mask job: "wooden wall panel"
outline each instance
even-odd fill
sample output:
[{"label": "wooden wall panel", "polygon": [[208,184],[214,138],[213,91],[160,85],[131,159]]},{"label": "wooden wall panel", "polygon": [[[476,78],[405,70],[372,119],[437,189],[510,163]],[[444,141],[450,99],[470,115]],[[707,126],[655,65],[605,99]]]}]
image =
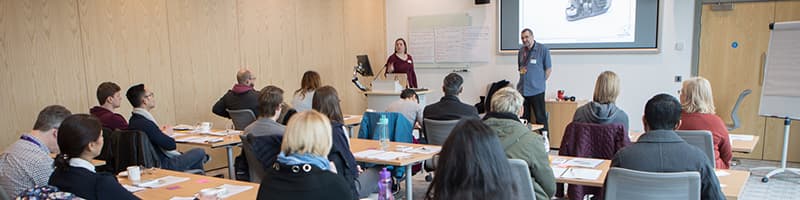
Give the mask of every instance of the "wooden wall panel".
[{"label": "wooden wall panel", "polygon": [[[753,91],[742,103],[738,113],[742,126],[730,133],[757,135],[764,139],[765,118],[758,115],[758,108],[761,92],[761,81],[753,75],[760,75],[761,67],[763,63],[762,55],[766,52],[770,35],[768,24],[772,22],[775,6],[774,2],[758,2],[756,3],[737,3],[735,9],[731,11],[712,11],[709,4],[703,6],[701,35],[699,75],[708,79],[712,86],[717,114],[727,123],[731,123],[730,113],[741,91],[749,88]],[[761,159],[764,145],[760,144],[752,153],[734,155],[737,157]],[[731,48],[732,42],[738,42],[738,48]]]},{"label": "wooden wall panel", "polygon": [[[343,58],[344,62],[342,68],[351,67],[356,65],[356,55],[368,55],[376,73],[387,57],[385,49],[386,40],[385,11],[385,1],[363,0],[344,0],[344,41],[345,53]],[[347,101],[342,102],[343,109],[355,113],[359,113],[366,109],[366,99],[364,95],[350,83],[349,79],[346,79],[343,87],[339,91],[341,95],[349,97]],[[366,84],[374,77],[359,77],[362,83]],[[342,70],[351,73],[352,69]],[[341,77],[352,77],[348,74]]]},{"label": "wooden wall panel", "polygon": [[203,121],[213,121],[216,128],[222,128],[231,123],[228,119],[216,116],[211,111],[212,106],[236,81],[235,76],[239,68],[239,55],[236,28],[236,1],[227,1],[205,0],[201,1],[187,0],[167,0],[170,51],[175,101],[175,115],[177,123],[192,124]]},{"label": "wooden wall panel", "polygon": [[[784,137],[784,119],[768,118],[766,124],[765,137],[763,142],[766,146],[764,152],[764,159],[773,160],[781,160],[782,149]],[[775,8],[775,22],[792,21],[796,21],[800,20],[800,1],[777,1]],[[793,120],[791,124],[788,153],[787,156],[787,160],[794,162],[800,162],[800,120]]]},{"label": "wooden wall panel", "polygon": [[21,133],[29,131],[32,127],[40,110],[47,105],[58,104],[66,107],[75,113],[88,111],[87,102],[91,100],[84,95],[86,88],[84,65],[81,53],[77,9],[75,1],[58,1],[36,0],[25,1],[7,0],[0,0],[0,108],[5,114],[0,117],[0,126],[2,130],[0,137],[0,146],[4,147],[16,141]]},{"label": "wooden wall panel", "polygon": [[[142,83],[155,93],[156,108],[151,112],[161,125],[173,124],[175,120],[175,105],[173,101],[173,88],[172,81],[174,77],[170,63],[170,46],[168,33],[166,4],[164,0],[144,0],[140,1],[108,0],[99,1],[87,0],[79,0],[79,10],[84,52],[85,52],[87,83],[90,89],[85,93],[90,97],[94,97],[96,88],[99,83],[106,81],[114,81],[122,87],[123,95],[132,84]],[[130,115],[131,105],[126,101],[118,111],[127,119]]]},{"label": "wooden wall panel", "polygon": [[241,61],[242,65],[252,68],[256,74],[256,88],[262,88],[267,85],[276,85],[284,90],[286,102],[291,102],[291,92],[300,87],[300,77],[303,71],[304,65],[298,62],[297,45],[298,40],[295,14],[298,1],[270,0],[239,0],[237,4],[238,14],[238,25],[241,53]]}]

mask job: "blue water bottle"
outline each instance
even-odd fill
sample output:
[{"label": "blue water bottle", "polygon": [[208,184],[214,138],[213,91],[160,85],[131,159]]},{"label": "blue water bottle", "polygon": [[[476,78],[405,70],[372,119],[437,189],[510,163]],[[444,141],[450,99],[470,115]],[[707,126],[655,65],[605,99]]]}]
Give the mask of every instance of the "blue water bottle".
[{"label": "blue water bottle", "polygon": [[379,189],[378,195],[378,200],[394,200],[394,198],[393,194],[391,190],[391,173],[385,168],[383,168],[381,172],[379,174],[380,177],[378,185]]},{"label": "blue water bottle", "polygon": [[387,150],[389,146],[388,123],[388,119],[385,115],[381,115],[381,117],[377,125],[377,130],[378,130],[380,146],[381,150],[386,151],[388,151]]}]

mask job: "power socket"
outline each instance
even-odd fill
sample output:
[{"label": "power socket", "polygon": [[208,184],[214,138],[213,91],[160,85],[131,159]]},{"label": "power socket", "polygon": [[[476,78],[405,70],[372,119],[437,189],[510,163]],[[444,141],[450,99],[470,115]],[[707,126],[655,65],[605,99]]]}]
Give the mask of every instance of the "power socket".
[{"label": "power socket", "polygon": [[674,78],[674,81],[678,83],[682,82],[682,76],[678,75],[677,74]]}]

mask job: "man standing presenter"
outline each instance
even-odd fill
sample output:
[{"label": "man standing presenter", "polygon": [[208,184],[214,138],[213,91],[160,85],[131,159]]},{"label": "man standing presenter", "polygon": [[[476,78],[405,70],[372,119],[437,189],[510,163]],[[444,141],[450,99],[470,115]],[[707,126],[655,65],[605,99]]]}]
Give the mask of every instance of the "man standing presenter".
[{"label": "man standing presenter", "polygon": [[545,106],[545,100],[546,82],[550,75],[551,71],[551,60],[549,48],[542,44],[535,41],[532,29],[526,28],[521,31],[521,36],[522,46],[519,51],[518,56],[518,69],[520,76],[517,86],[518,91],[524,96],[524,100],[523,107],[524,107],[523,118],[530,121],[532,111],[535,118],[535,124],[543,124],[546,131],[548,128]]}]

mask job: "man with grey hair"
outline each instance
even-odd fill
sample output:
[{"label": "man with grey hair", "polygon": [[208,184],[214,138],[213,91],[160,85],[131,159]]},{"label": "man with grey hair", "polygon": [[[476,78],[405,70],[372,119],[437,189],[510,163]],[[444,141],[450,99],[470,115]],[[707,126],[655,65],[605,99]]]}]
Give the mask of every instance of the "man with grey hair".
[{"label": "man with grey hair", "polygon": [[69,110],[62,106],[58,105],[52,105],[46,107],[39,112],[38,116],[33,128],[30,133],[22,134],[19,140],[10,145],[0,156],[0,184],[7,194],[13,198],[20,194],[23,190],[32,188],[35,186],[47,185],[50,176],[54,170],[53,165],[54,160],[50,156],[50,154],[59,152],[57,141],[57,130],[63,120],[71,114]]},{"label": "man with grey hair", "polygon": [[491,98],[491,111],[486,114],[484,123],[496,132],[508,158],[524,160],[528,164],[537,199],[549,199],[554,195],[556,187],[552,170],[549,164],[549,159],[544,147],[544,139],[541,135],[533,133],[527,126],[520,121],[518,116],[522,113],[524,99],[518,91],[509,87],[505,87],[493,94]]},{"label": "man with grey hair", "polygon": [[444,79],[442,88],[445,95],[441,98],[439,102],[426,106],[423,112],[424,119],[445,120],[458,120],[468,118],[479,119],[477,110],[474,106],[462,103],[459,99],[458,96],[462,91],[463,78],[459,75],[455,73],[450,73]]},{"label": "man with grey hair", "polygon": [[234,110],[245,109],[250,109],[256,117],[259,113],[259,104],[258,100],[259,92],[254,89],[255,77],[249,69],[242,68],[237,73],[237,83],[222,97],[213,105],[212,110],[213,113],[221,117],[230,118],[230,116],[226,109]]}]

